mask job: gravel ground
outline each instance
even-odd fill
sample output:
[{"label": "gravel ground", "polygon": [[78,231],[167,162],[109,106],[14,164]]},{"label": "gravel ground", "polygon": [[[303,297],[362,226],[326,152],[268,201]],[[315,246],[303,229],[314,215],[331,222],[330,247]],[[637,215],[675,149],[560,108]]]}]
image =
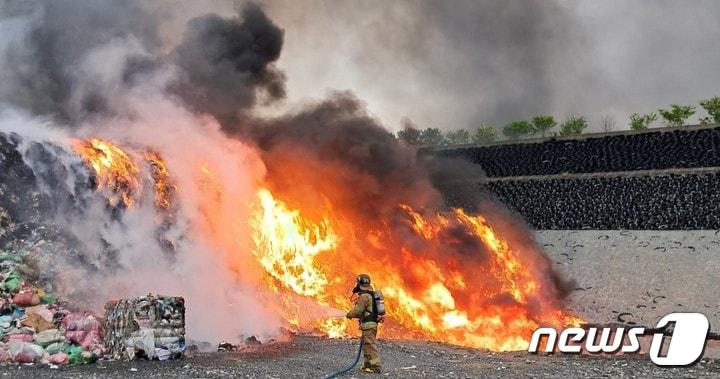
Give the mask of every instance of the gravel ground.
[{"label": "gravel ground", "polygon": [[[414,341],[380,341],[383,356],[385,373],[381,377],[431,378],[520,377],[645,377],[666,378],[689,377],[720,377],[720,360],[704,360],[689,368],[662,368],[653,364],[647,356],[619,356],[613,357],[561,355],[532,355],[524,352],[508,353],[499,353],[463,348],[430,342]],[[129,378],[166,377],[185,377],[310,378],[321,378],[329,372],[346,366],[353,360],[357,345],[355,340],[331,340],[314,337],[295,337],[292,342],[277,343],[261,346],[249,351],[193,354],[182,360],[172,361],[99,362],[95,365],[79,366],[66,366],[55,369],[40,365],[28,366],[0,366],[0,375],[13,378],[34,377],[58,378],[75,377],[84,378],[107,377]],[[371,377],[374,375],[361,373],[357,368],[343,377]]]},{"label": "gravel ground", "polygon": [[[714,231],[670,232],[648,231],[540,231],[535,235],[558,269],[577,282],[568,304],[571,309],[594,323],[634,323],[651,326],[662,316],[673,311],[700,311],[710,318],[712,331],[717,332],[720,318],[720,305],[717,301],[717,273],[720,269],[720,234]],[[384,361],[385,377],[429,378],[450,377],[558,377],[720,377],[720,360],[705,359],[691,368],[662,368],[654,365],[646,355],[621,356],[533,355],[524,352],[497,353],[421,341],[381,341],[381,351]],[[273,343],[237,352],[209,353],[189,353],[186,359],[178,361],[99,362],[95,365],[52,368],[43,365],[23,366],[0,366],[0,377],[45,377],[54,378],[77,377],[175,377],[322,378],[325,374],[346,367],[355,356],[357,340],[333,340],[311,337],[295,337],[291,342]],[[720,358],[720,341],[709,341],[705,357]],[[369,377],[355,369],[344,377]]]}]

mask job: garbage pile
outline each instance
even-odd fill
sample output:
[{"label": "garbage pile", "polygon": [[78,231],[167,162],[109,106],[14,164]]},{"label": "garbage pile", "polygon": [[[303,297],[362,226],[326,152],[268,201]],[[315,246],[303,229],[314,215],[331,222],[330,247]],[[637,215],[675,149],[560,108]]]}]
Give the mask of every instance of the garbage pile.
[{"label": "garbage pile", "polygon": [[149,294],[141,297],[108,302],[106,306],[104,343],[108,348],[108,356],[115,359],[131,360],[138,358],[142,358],[163,360],[181,358],[185,351],[185,307],[183,298]]},{"label": "garbage pile", "polygon": [[84,312],[73,312],[52,293],[35,282],[25,279],[22,268],[23,253],[12,253],[0,250],[0,362],[60,364],[81,364],[94,362],[104,354],[105,350],[101,340],[102,324],[94,315]]}]

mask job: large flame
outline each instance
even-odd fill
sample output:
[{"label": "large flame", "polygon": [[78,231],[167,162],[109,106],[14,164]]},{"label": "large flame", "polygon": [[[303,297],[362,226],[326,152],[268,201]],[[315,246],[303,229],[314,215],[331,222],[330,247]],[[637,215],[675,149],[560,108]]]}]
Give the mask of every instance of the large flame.
[{"label": "large flame", "polygon": [[[389,326],[384,333],[394,338],[419,337],[429,338],[457,344],[503,351],[526,349],[533,331],[541,325],[565,326],[578,324],[581,320],[560,309],[553,309],[543,314],[534,314],[528,307],[528,300],[537,297],[542,285],[540,278],[535,278],[533,269],[526,266],[504,240],[495,233],[482,216],[468,214],[460,208],[446,214],[427,218],[402,203],[398,208],[407,213],[409,226],[421,239],[432,240],[454,227],[463,228],[480,240],[491,254],[487,267],[467,267],[451,262],[438,262],[431,259],[420,259],[409,252],[407,246],[399,246],[399,256],[383,260],[374,270],[377,286],[383,290],[389,307]],[[344,309],[350,305],[347,299],[347,266],[352,261],[338,244],[340,237],[334,234],[332,222],[324,217],[319,225],[303,219],[297,210],[291,210],[283,203],[273,198],[269,191],[263,189],[258,194],[261,206],[254,219],[256,248],[254,252],[267,272],[269,282],[274,286],[278,285],[290,292],[315,299],[319,304]],[[329,318],[321,321],[316,326],[331,336],[347,335],[348,323]],[[424,280],[420,283],[408,283],[404,278],[404,271],[411,271]]]},{"label": "large flame", "polygon": [[77,140],[74,144],[74,150],[95,170],[95,177],[98,189],[109,189],[108,200],[111,205],[119,205],[130,206],[133,202],[133,198],[141,191],[140,172],[139,165],[123,150],[118,146],[108,141],[94,138],[86,141]]},{"label": "large flame", "polygon": [[[113,142],[96,138],[85,140],[73,140],[73,149],[94,171],[97,189],[105,191],[109,204],[113,206],[120,205],[127,207],[131,206],[142,190],[141,166],[131,152],[125,150]],[[171,178],[166,162],[155,151],[147,150],[141,153],[142,158],[150,167],[150,174],[154,182],[155,205],[160,208],[166,209],[170,207],[175,186]]]},{"label": "large flame", "polygon": [[[364,271],[372,275],[374,285],[386,296],[388,315],[382,334],[394,338],[422,338],[499,351],[526,349],[533,331],[540,326],[560,327],[577,324],[582,321],[561,308],[553,282],[544,276],[551,270],[536,252],[522,251],[528,248],[503,238],[483,216],[470,214],[462,209],[427,213],[405,204],[397,204],[394,214],[387,219],[359,220],[342,213],[343,204],[329,204],[327,199],[320,199],[312,204],[290,206],[283,193],[275,193],[262,183],[258,185],[252,218],[248,220],[231,220],[219,215],[227,196],[222,181],[207,164],[199,164],[197,181],[207,199],[198,203],[204,224],[199,229],[219,245],[233,245],[225,249],[227,265],[240,275],[255,269],[269,292],[274,306],[291,326],[302,329],[315,328],[332,337],[340,337],[356,333],[353,323],[333,315],[352,306],[349,292],[356,274]],[[159,208],[169,208],[175,187],[167,166],[158,154],[148,151],[133,155],[110,142],[98,139],[74,142],[74,149],[94,171],[98,189],[109,193],[108,202],[131,207],[141,192],[141,161],[150,169],[154,181],[155,205]],[[237,259],[243,252],[233,244],[243,229],[241,223],[249,224],[253,245],[252,254],[257,265],[249,268],[244,259]],[[399,224],[390,218],[403,220]]]}]

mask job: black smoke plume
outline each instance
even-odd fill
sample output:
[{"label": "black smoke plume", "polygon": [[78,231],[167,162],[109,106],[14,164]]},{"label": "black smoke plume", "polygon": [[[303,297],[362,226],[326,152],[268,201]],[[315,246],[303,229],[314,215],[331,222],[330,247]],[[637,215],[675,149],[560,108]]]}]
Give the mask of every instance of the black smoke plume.
[{"label": "black smoke plume", "polygon": [[279,57],[283,42],[283,31],[270,20],[258,5],[249,3],[240,8],[237,16],[229,18],[208,14],[190,19],[179,43],[167,54],[157,29],[164,10],[148,10],[138,1],[109,2],[87,2],[75,0],[60,0],[50,2],[14,1],[3,3],[0,9],[0,21],[8,26],[6,47],[1,53],[3,86],[0,90],[0,104],[23,109],[34,115],[51,117],[59,123],[73,127],[87,121],[99,121],[108,116],[129,116],[118,100],[122,93],[143,85],[150,75],[172,70],[176,74],[166,90],[182,99],[193,111],[210,114],[227,123],[236,119],[236,114],[254,106],[258,92],[263,92],[268,102],[285,96],[284,75],[272,65]]},{"label": "black smoke plume", "polygon": [[283,42],[283,33],[257,5],[250,3],[243,8],[240,16],[228,19],[212,14],[199,17],[190,21],[183,40],[173,54],[174,61],[182,70],[182,76],[174,90],[196,111],[210,113],[227,125],[237,120],[237,113],[255,104],[257,90],[264,90],[271,101],[285,96],[284,79],[283,73],[273,67],[272,63],[279,58]]}]

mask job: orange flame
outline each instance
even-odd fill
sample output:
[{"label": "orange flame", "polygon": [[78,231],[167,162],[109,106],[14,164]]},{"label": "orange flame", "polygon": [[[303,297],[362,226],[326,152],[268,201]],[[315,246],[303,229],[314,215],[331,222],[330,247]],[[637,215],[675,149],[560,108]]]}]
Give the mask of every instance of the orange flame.
[{"label": "orange flame", "polygon": [[251,222],[255,230],[254,240],[256,248],[253,252],[257,257],[261,265],[278,283],[300,295],[315,297],[319,300],[323,300],[325,295],[325,287],[328,283],[327,276],[315,266],[314,257],[322,252],[331,250],[337,247],[337,238],[330,226],[328,220],[324,220],[318,225],[307,222],[301,218],[298,211],[288,210],[285,205],[275,200],[267,189],[258,191],[258,197],[263,211]]},{"label": "orange flame", "polygon": [[[205,219],[200,232],[221,246],[241,240],[242,222],[248,222],[253,243],[252,252],[263,282],[275,297],[271,300],[289,325],[299,328],[316,328],[331,337],[343,337],[357,332],[349,320],[327,316],[353,306],[348,295],[355,274],[362,272],[371,273],[374,285],[385,294],[388,311],[382,334],[392,338],[421,338],[500,351],[527,349],[532,332],[540,326],[562,327],[579,324],[583,321],[560,307],[554,285],[545,277],[551,270],[537,253],[505,239],[480,215],[469,214],[460,208],[439,214],[425,214],[406,204],[396,205],[403,226],[384,219],[374,220],[354,219],[350,213],[340,216],[327,211],[344,204],[305,205],[293,207],[278,199],[268,188],[260,187],[253,202],[255,210],[250,220],[229,220],[218,213],[228,199],[223,182],[208,165],[199,164],[197,185],[203,188],[200,213]],[[140,167],[127,152],[107,141],[93,139],[74,142],[74,149],[96,173],[98,189],[108,189],[111,194],[108,199],[114,205],[120,203],[129,208],[141,191]],[[155,152],[146,152],[141,156],[151,166],[155,189],[155,206],[163,209],[169,207],[175,187],[166,163]],[[225,249],[227,265],[240,276],[252,270],[234,246]]]},{"label": "orange flame", "polygon": [[127,207],[133,204],[133,198],[141,191],[141,183],[139,178],[140,168],[128,154],[115,144],[97,138],[93,138],[87,141],[76,140],[72,148],[95,170],[98,190],[106,188],[111,190],[108,199],[109,203],[114,206],[120,203]]},{"label": "orange flame", "polygon": [[167,164],[156,152],[149,151],[144,154],[146,160],[149,162],[153,169],[153,176],[155,183],[155,203],[157,207],[165,209],[170,207],[172,200],[172,194],[175,189],[175,185],[171,179]]},{"label": "orange flame", "polygon": [[[542,285],[532,271],[480,216],[469,215],[461,209],[455,209],[452,213],[427,219],[407,205],[398,206],[409,215],[410,226],[417,235],[427,240],[432,240],[452,226],[466,228],[486,246],[491,255],[490,270],[484,273],[479,267],[476,275],[484,275],[499,285],[480,288],[467,288],[473,269],[458,267],[454,270],[446,271],[434,260],[411,255],[407,247],[401,247],[401,259],[374,268],[379,286],[385,294],[389,310],[389,327],[383,333],[396,338],[419,337],[435,339],[452,343],[501,351],[526,349],[533,331],[541,325],[565,326],[578,324],[581,320],[562,310],[554,309],[545,314],[533,315],[528,308],[528,299],[537,297]],[[303,219],[298,210],[291,210],[283,203],[273,198],[269,190],[263,189],[258,193],[261,206],[252,223],[255,229],[256,255],[267,272],[270,284],[295,294],[312,298],[320,304],[347,310],[349,304],[342,295],[347,289],[347,283],[339,267],[350,261],[338,245],[342,238],[335,234],[332,223],[324,217],[319,225]],[[314,325],[331,336],[348,336],[348,322],[336,319],[324,319]],[[402,277],[402,271],[413,271],[426,281],[411,286]],[[504,305],[487,300],[509,296]]]},{"label": "orange flame", "polygon": [[[112,142],[95,138],[86,141],[80,140],[73,141],[73,150],[94,170],[97,189],[101,191],[107,189],[107,197],[110,205],[115,206],[120,204],[129,208],[142,191],[141,167],[131,154]],[[146,151],[141,155],[150,166],[152,178],[154,182],[155,204],[158,208],[166,209],[170,207],[175,186],[170,177],[170,173],[166,162],[155,151]]]}]

